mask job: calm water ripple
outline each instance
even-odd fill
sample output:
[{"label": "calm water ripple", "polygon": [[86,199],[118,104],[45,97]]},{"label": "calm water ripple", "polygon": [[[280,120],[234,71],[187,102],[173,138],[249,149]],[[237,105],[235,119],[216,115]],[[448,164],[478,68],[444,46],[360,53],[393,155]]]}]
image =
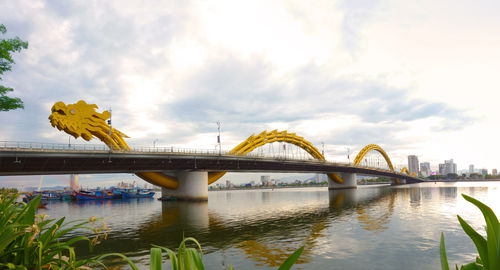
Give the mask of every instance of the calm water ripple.
[{"label": "calm water ripple", "polygon": [[102,253],[121,252],[133,259],[141,269],[148,269],[150,246],[154,244],[176,249],[184,235],[197,238],[204,249],[207,269],[222,269],[231,262],[238,269],[274,269],[290,254],[304,244],[306,248],[295,269],[439,269],[439,241],[441,232],[445,233],[448,256],[451,263],[463,264],[475,259],[474,245],[461,229],[456,217],[458,213],[476,229],[484,234],[484,221],[480,212],[461,197],[461,193],[468,194],[490,205],[496,213],[500,213],[500,182],[476,182],[471,183],[431,183],[394,187],[360,187],[356,190],[329,191],[325,188],[309,188],[262,190],[218,191],[209,193],[209,203],[163,202],[153,199],[114,200],[82,202],[51,202],[46,210],[40,210],[54,218],[66,216],[68,220],[87,219],[93,216],[103,217],[111,229],[108,238],[89,253],[83,244],[77,248],[79,256],[88,257]]}]

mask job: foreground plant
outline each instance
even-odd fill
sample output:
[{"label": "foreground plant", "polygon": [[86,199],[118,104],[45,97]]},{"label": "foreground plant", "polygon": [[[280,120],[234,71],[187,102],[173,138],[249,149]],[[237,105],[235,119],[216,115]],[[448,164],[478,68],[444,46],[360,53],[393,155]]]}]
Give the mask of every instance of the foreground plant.
[{"label": "foreground plant", "polygon": [[[190,237],[183,239],[179,247],[177,254],[173,251],[167,248],[155,245],[151,248],[150,259],[150,270],[162,270],[162,251],[164,251],[168,254],[173,270],[189,270],[193,269],[200,270],[205,270],[202,260],[203,253],[202,252],[201,246],[196,239]],[[277,270],[287,270],[291,268],[304,250],[304,246],[302,246],[289,257]],[[196,245],[198,249],[186,247],[186,242],[191,241]],[[235,270],[230,264],[228,270]]]},{"label": "foreground plant", "polygon": [[[52,219],[47,219],[47,215],[37,215],[36,211],[40,202],[41,196],[38,196],[26,204],[16,202],[17,198],[17,194],[9,192],[4,192],[0,194],[0,269],[40,269],[44,268],[53,269],[77,269],[81,267],[96,264],[103,265],[97,257],[77,261],[73,244],[80,241],[88,241],[90,250],[101,238],[106,238],[108,229],[104,223],[97,223],[98,219],[93,218],[90,220],[79,220],[65,223],[64,217],[56,221]],[[81,236],[72,238],[67,241],[61,241],[60,239],[70,232],[77,229],[86,229],[90,232],[95,235],[92,240],[87,237]]]},{"label": "foreground plant", "polygon": [[[462,195],[465,199],[479,208],[483,214],[486,224],[486,231],[487,235],[486,239],[476,231],[464,220],[458,215],[456,215],[464,231],[471,239],[474,243],[477,249],[479,255],[475,261],[462,266],[459,268],[464,270],[475,269],[495,270],[500,269],[500,229],[499,222],[495,214],[490,207],[471,197],[464,194]],[[441,257],[441,266],[443,270],[449,270],[449,267],[445,248],[444,235],[442,232],[441,237],[440,249]],[[458,269],[457,264],[455,269]]]}]

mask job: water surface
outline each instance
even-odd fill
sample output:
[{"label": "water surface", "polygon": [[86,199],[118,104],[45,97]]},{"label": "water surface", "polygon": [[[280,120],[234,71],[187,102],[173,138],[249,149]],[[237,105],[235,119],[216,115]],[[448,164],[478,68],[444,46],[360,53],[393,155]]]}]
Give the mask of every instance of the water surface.
[{"label": "water surface", "polygon": [[87,257],[102,253],[119,252],[126,254],[141,268],[148,269],[150,248],[152,244],[176,248],[184,236],[195,237],[202,245],[207,269],[222,269],[230,263],[238,269],[276,269],[287,256],[303,245],[307,246],[294,269],[440,269],[439,242],[441,232],[445,233],[449,262],[462,264],[474,260],[476,255],[474,245],[461,229],[456,217],[457,213],[484,235],[484,220],[479,210],[462,198],[460,194],[468,194],[487,204],[500,214],[500,182],[463,182],[459,183],[428,183],[395,187],[387,186],[370,187],[361,186],[356,190],[329,191],[325,188],[293,188],[269,190],[209,191],[209,203],[171,202],[162,202],[155,199],[143,199],[67,202],[51,202],[46,210],[40,210],[54,218],[65,216],[70,220],[89,218],[93,216],[103,217],[111,229],[107,238],[89,254],[84,244],[78,251],[79,256]]}]

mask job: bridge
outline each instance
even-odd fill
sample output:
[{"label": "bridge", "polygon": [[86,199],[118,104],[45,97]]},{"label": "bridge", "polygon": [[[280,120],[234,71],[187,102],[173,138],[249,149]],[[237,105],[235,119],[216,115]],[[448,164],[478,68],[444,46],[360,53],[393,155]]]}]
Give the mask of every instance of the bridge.
[{"label": "bridge", "polygon": [[[224,176],[226,172],[304,172],[323,173],[328,176],[329,189],[357,188],[356,174],[382,176],[392,178],[394,184],[418,183],[423,181],[404,168],[400,172],[396,171],[387,153],[377,144],[369,144],[362,149],[351,164],[327,161],[322,153],[310,142],[294,133],[275,130],[252,135],[231,150],[223,152],[214,150],[161,148],[135,148],[128,146],[123,138],[128,136],[113,128],[104,121],[111,117],[110,112],[96,113],[96,104],[88,104],[83,101],[73,104],[55,103],[49,118],[53,126],[77,138],[81,137],[88,141],[96,136],[108,146],[81,145],[47,144],[8,142],[0,143],[0,175],[39,175],[62,174],[133,173],[146,181],[162,188],[162,195],[187,200],[208,200],[208,186]],[[307,158],[266,157],[252,151],[275,142],[291,144],[301,149],[307,154]],[[373,151],[377,152],[384,158],[387,165],[387,169],[365,166],[362,163],[366,155]]]}]

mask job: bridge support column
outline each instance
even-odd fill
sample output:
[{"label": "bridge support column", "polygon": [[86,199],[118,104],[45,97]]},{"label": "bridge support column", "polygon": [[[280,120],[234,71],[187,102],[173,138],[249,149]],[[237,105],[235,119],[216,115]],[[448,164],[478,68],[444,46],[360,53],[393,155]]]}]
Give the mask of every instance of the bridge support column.
[{"label": "bridge support column", "polygon": [[392,181],[391,185],[399,185],[406,184],[406,179],[401,179],[393,178]]},{"label": "bridge support column", "polygon": [[196,201],[208,201],[208,172],[204,171],[192,171],[190,172],[180,172],[176,173],[179,184],[179,187],[175,190],[164,188],[162,186],[162,195],[161,199],[167,200],[171,197],[175,198],[179,200]]},{"label": "bridge support column", "polygon": [[328,178],[328,186],[329,190],[340,189],[344,189],[357,188],[357,181],[356,174],[354,173],[340,173],[340,177],[344,180],[344,183],[340,184]]}]

